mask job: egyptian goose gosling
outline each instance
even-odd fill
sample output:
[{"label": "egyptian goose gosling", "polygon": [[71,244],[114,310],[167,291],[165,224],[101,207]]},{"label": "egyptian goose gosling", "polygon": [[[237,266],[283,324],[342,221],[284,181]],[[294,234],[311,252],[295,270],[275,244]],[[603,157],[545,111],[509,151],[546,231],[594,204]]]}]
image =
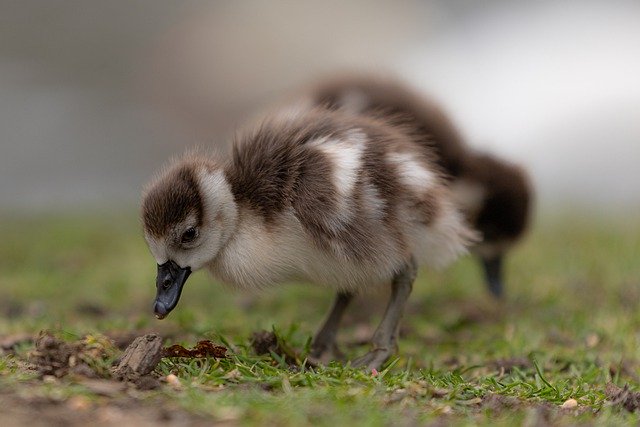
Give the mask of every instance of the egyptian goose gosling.
[{"label": "egyptian goose gosling", "polygon": [[491,155],[477,152],[468,147],[450,119],[437,104],[397,81],[369,76],[351,76],[340,78],[328,79],[315,85],[303,98],[309,98],[312,105],[322,105],[333,110],[340,110],[383,118],[402,123],[413,130],[416,135],[427,137],[437,156],[437,162],[446,173],[445,177],[457,203],[463,210],[470,224],[483,235],[483,240],[472,249],[479,257],[483,266],[488,287],[493,296],[499,297],[503,296],[503,260],[507,252],[523,235],[528,225],[533,191],[526,173],[522,168]]},{"label": "egyptian goose gosling", "polygon": [[334,348],[337,329],[342,315],[353,295],[373,290],[379,286],[391,285],[392,290],[386,311],[372,339],[372,350],[354,361],[353,365],[379,369],[396,349],[399,322],[419,264],[440,267],[454,261],[477,238],[476,233],[467,226],[440,174],[432,148],[414,137],[403,128],[382,120],[321,109],[314,109],[296,114],[276,114],[236,140],[231,157],[225,160],[190,153],[160,173],[145,190],[142,205],[142,219],[145,238],[157,264],[157,294],[154,308],[157,318],[164,318],[177,304],[185,282],[192,271],[206,268],[217,278],[235,287],[254,289],[291,281],[303,281],[329,287],[337,293],[332,309],[312,341],[312,357],[325,361]]}]

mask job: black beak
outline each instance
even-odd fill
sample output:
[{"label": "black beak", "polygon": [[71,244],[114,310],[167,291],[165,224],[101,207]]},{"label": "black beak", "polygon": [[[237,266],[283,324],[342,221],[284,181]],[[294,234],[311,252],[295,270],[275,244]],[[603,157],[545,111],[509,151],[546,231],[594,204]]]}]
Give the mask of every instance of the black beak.
[{"label": "black beak", "polygon": [[158,319],[164,319],[169,313],[178,303],[184,284],[191,273],[191,267],[181,268],[173,261],[169,261],[158,266],[156,283],[157,291],[156,299],[154,305],[154,313]]},{"label": "black beak", "polygon": [[503,297],[504,293],[502,275],[503,277],[503,259],[502,255],[498,255],[488,259],[482,259],[482,263],[485,271],[485,276],[489,290],[493,296],[499,299]]}]

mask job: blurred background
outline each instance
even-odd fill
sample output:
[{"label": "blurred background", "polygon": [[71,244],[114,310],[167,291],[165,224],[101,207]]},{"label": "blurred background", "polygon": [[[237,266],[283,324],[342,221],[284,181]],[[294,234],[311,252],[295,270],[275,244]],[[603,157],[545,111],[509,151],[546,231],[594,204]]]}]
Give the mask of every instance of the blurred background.
[{"label": "blurred background", "polygon": [[442,102],[472,146],[490,150],[528,166],[538,187],[538,205],[543,209],[590,209],[596,212],[625,213],[640,205],[640,1],[525,2],[475,1],[270,1],[60,0],[54,1],[0,0],[0,211],[32,213],[91,209],[114,210],[136,207],[142,185],[167,158],[193,145],[227,146],[230,135],[243,121],[290,91],[321,76],[347,70],[372,71],[398,75]]}]

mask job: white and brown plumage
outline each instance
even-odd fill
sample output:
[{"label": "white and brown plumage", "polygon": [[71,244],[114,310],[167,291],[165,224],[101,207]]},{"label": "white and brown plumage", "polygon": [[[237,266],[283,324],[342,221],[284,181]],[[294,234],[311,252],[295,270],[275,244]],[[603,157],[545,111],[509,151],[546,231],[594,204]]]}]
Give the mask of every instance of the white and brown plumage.
[{"label": "white and brown plumage", "polygon": [[456,259],[476,236],[468,229],[441,177],[430,148],[398,126],[380,120],[321,109],[312,109],[298,114],[275,116],[236,141],[231,158],[225,161],[190,155],[172,165],[150,184],[144,196],[142,214],[145,237],[158,264],[156,315],[163,318],[177,304],[184,282],[192,270],[206,268],[216,277],[236,287],[259,288],[289,281],[305,281],[329,287],[338,293],[333,308],[313,342],[313,357],[326,358],[333,348],[339,320],[353,294],[391,283],[392,293],[386,313],[373,338],[373,350],[353,363],[378,369],[395,349],[399,321],[414,280],[417,264],[442,266]]},{"label": "white and brown plumage", "polygon": [[470,224],[483,235],[483,240],[472,248],[482,261],[489,290],[499,298],[503,293],[503,257],[523,235],[529,222],[533,191],[526,173],[522,168],[490,154],[475,151],[468,146],[448,116],[439,105],[398,81],[381,77],[358,75],[328,79],[319,83],[309,90],[302,98],[307,100],[306,104],[320,105],[332,110],[340,110],[357,114],[370,115],[400,123],[432,146],[439,166],[445,173],[445,178],[457,203],[464,212]]}]

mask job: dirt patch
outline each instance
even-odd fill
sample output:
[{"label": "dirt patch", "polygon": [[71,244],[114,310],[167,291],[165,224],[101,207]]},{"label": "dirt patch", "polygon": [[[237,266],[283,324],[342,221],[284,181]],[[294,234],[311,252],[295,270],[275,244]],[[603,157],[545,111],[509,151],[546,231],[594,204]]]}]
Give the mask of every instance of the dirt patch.
[{"label": "dirt patch", "polygon": [[491,393],[487,393],[476,408],[481,411],[489,411],[496,415],[512,412],[525,409],[528,411],[527,419],[524,424],[538,426],[575,425],[575,416],[592,412],[588,406],[571,406],[555,405],[549,402],[532,400],[524,400],[514,397]]},{"label": "dirt patch", "polygon": [[272,332],[264,330],[252,333],[251,344],[254,351],[257,355],[261,355],[270,354],[270,352],[277,352],[278,348],[278,340],[276,335]]},{"label": "dirt patch", "polygon": [[521,401],[516,398],[493,393],[489,393],[482,398],[481,408],[486,409],[490,409],[497,412],[506,410],[510,410],[515,409],[523,405]]},{"label": "dirt patch", "polygon": [[[35,349],[28,354],[28,361],[39,374],[41,379],[48,375],[59,378],[72,374],[80,378],[104,379],[132,383],[139,390],[150,390],[158,388],[161,384],[154,370],[163,357],[184,357],[193,358],[214,357],[218,358],[225,357],[227,349],[207,340],[201,341],[192,349],[188,350],[178,344],[163,349],[163,339],[155,333],[136,337],[116,359],[119,351],[110,339],[105,336],[88,336],[78,341],[68,342],[61,339],[48,332],[41,332],[35,341]],[[1,342],[3,351],[14,348],[21,343],[28,342],[31,336],[14,336],[4,338]],[[129,339],[120,334],[124,341]]]},{"label": "dirt patch", "polygon": [[108,376],[107,368],[109,359],[115,357],[115,350],[107,339],[95,337],[87,337],[77,342],[67,342],[60,339],[48,332],[41,332],[35,342],[35,349],[29,354],[28,361],[33,364],[38,372],[42,375],[52,375],[58,378],[74,373],[84,376],[97,378]]},{"label": "dirt patch", "polygon": [[113,381],[105,379],[83,379],[78,382],[85,387],[94,394],[99,396],[112,397],[116,396],[127,389],[127,385],[125,383]]},{"label": "dirt patch", "polygon": [[35,349],[28,355],[28,360],[43,380],[49,375],[60,379],[69,375],[74,375],[79,383],[84,385],[91,390],[97,389],[96,394],[113,394],[127,389],[121,382],[130,382],[139,390],[149,390],[159,388],[161,384],[156,376],[150,375],[160,360],[162,349],[162,341],[157,335],[153,341],[147,341],[147,336],[139,337],[140,341],[156,343],[157,351],[153,351],[152,347],[146,346],[139,346],[122,354],[116,367],[111,369],[111,362],[117,354],[117,350],[108,338],[89,336],[75,342],[67,342],[56,337],[48,332],[41,332],[35,342]]},{"label": "dirt patch", "polygon": [[[108,338],[101,336],[88,336],[80,340],[72,342],[65,341],[48,332],[41,332],[35,341],[35,348],[28,356],[28,361],[44,380],[49,375],[60,379],[69,375],[74,375],[81,384],[90,384],[89,389],[96,388],[96,384],[101,384],[102,390],[123,390],[121,383],[109,380],[114,379],[123,382],[131,382],[138,390],[150,390],[160,387],[160,382],[156,376],[150,375],[160,361],[162,354],[162,340],[156,335],[146,335],[137,339],[137,345],[132,344],[117,360],[116,367],[110,367],[118,352]],[[101,379],[101,383],[87,383],[87,379]]]},{"label": "dirt patch", "polygon": [[[0,391],[0,405],[2,409],[2,426],[43,425],[136,425],[140,426],[165,425],[211,425],[211,418],[189,413],[155,394],[140,393],[140,391],[162,388],[163,380],[154,371],[162,357],[224,357],[227,348],[203,340],[190,351],[179,345],[163,348],[163,339],[155,334],[140,335],[121,353],[108,337],[100,335],[89,335],[77,341],[66,341],[49,332],[42,332],[34,339],[29,335],[5,336],[0,342],[4,351],[10,351],[23,343],[34,342],[34,348],[26,356],[29,368],[35,370],[40,376],[21,384],[19,394],[11,387]],[[59,387],[49,388],[47,384],[71,385],[84,387],[71,395],[55,392]],[[14,361],[25,364],[23,356],[18,354]]]},{"label": "dirt patch", "polygon": [[634,392],[630,391],[628,385],[626,385],[622,388],[610,382],[605,386],[605,395],[612,406],[620,406],[630,412],[634,412],[640,409],[640,392]]},{"label": "dirt patch", "polygon": [[23,386],[20,394],[0,392],[0,405],[2,409],[2,425],[7,427],[16,426],[87,426],[134,425],[138,427],[165,425],[176,426],[203,426],[212,424],[212,420],[199,415],[191,414],[169,401],[156,399],[147,401],[128,396],[114,397],[110,394],[108,399],[88,399],[82,396],[76,396],[66,399],[54,399],[39,394],[35,387]]},{"label": "dirt patch", "polygon": [[283,358],[287,364],[297,366],[301,364],[300,358],[297,352],[289,346],[274,333],[264,330],[253,333],[251,340],[251,345],[254,351],[258,355],[265,355],[274,354]]}]

